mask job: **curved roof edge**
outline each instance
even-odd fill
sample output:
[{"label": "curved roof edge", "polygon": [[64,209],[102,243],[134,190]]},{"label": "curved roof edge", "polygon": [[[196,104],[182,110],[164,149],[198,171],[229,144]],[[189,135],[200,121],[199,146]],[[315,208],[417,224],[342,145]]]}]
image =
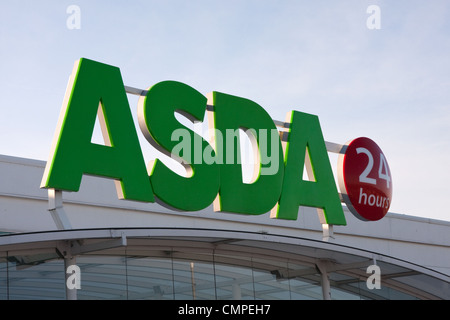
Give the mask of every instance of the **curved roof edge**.
[{"label": "curved roof edge", "polygon": [[325,250],[328,252],[338,252],[344,254],[367,258],[376,261],[384,262],[407,268],[438,279],[450,283],[450,276],[432,269],[404,260],[393,257],[385,254],[341,244],[299,237],[244,231],[217,229],[185,228],[166,228],[159,227],[155,228],[110,228],[88,229],[45,231],[15,234],[8,234],[0,235],[0,251],[14,250],[16,246],[20,246],[21,250],[24,250],[24,245],[29,249],[39,248],[43,246],[52,246],[59,241],[69,241],[93,239],[142,238],[146,238],[183,239],[202,242],[219,243],[229,243],[232,239],[234,245],[239,245],[240,240],[246,246],[251,246],[248,241],[277,244],[271,249],[295,253],[295,248],[299,246]]}]

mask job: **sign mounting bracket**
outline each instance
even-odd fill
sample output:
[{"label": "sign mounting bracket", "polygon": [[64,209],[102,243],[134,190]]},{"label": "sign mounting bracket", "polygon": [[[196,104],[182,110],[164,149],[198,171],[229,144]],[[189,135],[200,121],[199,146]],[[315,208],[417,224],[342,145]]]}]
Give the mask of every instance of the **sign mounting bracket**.
[{"label": "sign mounting bracket", "polygon": [[71,224],[65,212],[63,207],[62,190],[48,189],[48,211],[50,212],[54,222],[58,230],[63,230],[72,229]]}]

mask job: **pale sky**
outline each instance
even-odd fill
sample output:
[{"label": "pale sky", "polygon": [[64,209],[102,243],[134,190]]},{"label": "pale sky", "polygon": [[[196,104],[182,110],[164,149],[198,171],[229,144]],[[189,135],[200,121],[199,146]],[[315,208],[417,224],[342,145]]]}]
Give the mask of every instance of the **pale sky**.
[{"label": "pale sky", "polygon": [[[214,90],[247,98],[260,104],[275,120],[283,120],[291,109],[318,115],[325,140],[341,144],[361,136],[369,137],[381,147],[390,166],[394,188],[390,212],[450,221],[449,199],[450,193],[450,2],[446,0],[418,1],[343,0],[337,1],[278,0],[176,1],[105,1],[1,1],[0,6],[0,154],[47,161],[68,79],[75,61],[83,57],[120,67],[126,86],[145,88],[164,80],[181,81],[206,94]],[[69,29],[66,21],[71,17],[66,11],[71,4],[80,8],[80,29]],[[369,29],[366,23],[371,15],[366,9],[375,4],[380,10],[380,29]],[[132,113],[136,115],[137,97],[128,95]],[[152,147],[142,140],[143,152]],[[330,154],[333,167],[338,158]]]}]

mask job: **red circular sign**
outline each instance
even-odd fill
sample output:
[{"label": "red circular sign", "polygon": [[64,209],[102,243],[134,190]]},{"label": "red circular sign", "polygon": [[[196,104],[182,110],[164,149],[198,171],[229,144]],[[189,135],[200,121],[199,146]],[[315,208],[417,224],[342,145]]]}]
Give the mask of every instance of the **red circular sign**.
[{"label": "red circular sign", "polygon": [[340,154],[338,162],[338,176],[339,186],[345,202],[351,212],[358,218],[365,221],[377,221],[384,217],[388,211],[392,200],[392,178],[387,160],[382,151],[376,143],[369,138],[361,137],[351,141],[346,149],[345,154]]}]

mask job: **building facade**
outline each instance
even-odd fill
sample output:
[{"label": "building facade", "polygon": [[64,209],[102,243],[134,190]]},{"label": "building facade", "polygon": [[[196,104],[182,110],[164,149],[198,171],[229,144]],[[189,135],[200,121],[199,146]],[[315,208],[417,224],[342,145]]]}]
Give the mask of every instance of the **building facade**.
[{"label": "building facade", "polygon": [[215,212],[212,207],[194,212],[183,212],[171,210],[156,203],[145,203],[117,199],[114,182],[104,178],[83,176],[80,192],[61,192],[39,188],[46,162],[0,155],[0,299],[186,299],[190,300],[245,299],[293,299],[450,299],[450,222],[441,221],[390,213],[377,222],[359,221],[344,207],[347,226],[331,226],[320,224],[316,209],[300,207],[297,221],[271,219],[269,214],[247,215]]}]

